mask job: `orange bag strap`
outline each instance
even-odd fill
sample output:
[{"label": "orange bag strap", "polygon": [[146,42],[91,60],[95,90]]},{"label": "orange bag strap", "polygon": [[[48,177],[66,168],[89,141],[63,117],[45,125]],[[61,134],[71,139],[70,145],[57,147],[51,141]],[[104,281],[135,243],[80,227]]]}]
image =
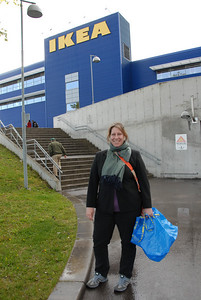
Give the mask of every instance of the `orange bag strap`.
[{"label": "orange bag strap", "polygon": [[131,171],[133,175],[137,185],[139,193],[140,191],[141,193],[140,187],[137,176],[131,164],[125,160],[124,159],[124,158],[120,156],[117,152],[113,152],[128,166],[128,167]]}]

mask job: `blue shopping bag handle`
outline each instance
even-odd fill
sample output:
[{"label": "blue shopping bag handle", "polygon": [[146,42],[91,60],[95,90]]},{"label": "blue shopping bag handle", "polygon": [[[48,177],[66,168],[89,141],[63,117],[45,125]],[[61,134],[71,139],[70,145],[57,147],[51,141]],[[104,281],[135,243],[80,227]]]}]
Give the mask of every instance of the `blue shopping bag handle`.
[{"label": "blue shopping bag handle", "polygon": [[[135,231],[137,227],[139,222],[139,219],[143,219],[143,223],[142,230],[141,238],[139,239],[137,243],[140,243],[142,240],[144,236],[145,230],[149,231],[153,231],[154,229],[154,225],[153,218],[155,218],[154,214],[153,217],[152,217],[147,214],[146,213],[144,217],[142,216],[140,216],[138,220],[137,219],[136,223],[134,227],[134,229]],[[151,219],[150,220],[152,224],[152,227],[148,227],[146,221],[147,219]]]}]

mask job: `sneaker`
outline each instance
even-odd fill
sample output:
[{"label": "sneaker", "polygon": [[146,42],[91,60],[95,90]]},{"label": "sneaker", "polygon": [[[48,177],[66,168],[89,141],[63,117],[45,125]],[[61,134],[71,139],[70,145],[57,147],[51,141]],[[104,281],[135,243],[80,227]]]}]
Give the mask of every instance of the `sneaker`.
[{"label": "sneaker", "polygon": [[102,276],[101,274],[96,272],[93,278],[88,281],[86,285],[88,287],[93,289],[94,288],[98,287],[100,283],[103,283],[107,281],[108,280],[107,278]]},{"label": "sneaker", "polygon": [[130,283],[130,279],[125,276],[120,274],[120,276],[118,284],[114,287],[114,291],[117,292],[121,292],[125,291]]}]

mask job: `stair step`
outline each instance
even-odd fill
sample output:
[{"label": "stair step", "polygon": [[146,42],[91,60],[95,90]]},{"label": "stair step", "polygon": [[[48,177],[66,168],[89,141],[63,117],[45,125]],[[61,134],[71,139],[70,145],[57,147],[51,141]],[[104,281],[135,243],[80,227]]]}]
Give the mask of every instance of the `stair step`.
[{"label": "stair step", "polygon": [[77,183],[65,185],[62,186],[62,190],[67,190],[79,188],[86,187],[88,186],[88,181],[84,182]]},{"label": "stair step", "polygon": [[70,182],[79,182],[81,180],[88,181],[89,179],[89,173],[81,173],[77,174],[72,174],[71,176],[67,176],[67,179],[63,173],[62,176],[62,180],[61,184],[68,184]]},{"label": "stair step", "polygon": [[[42,146],[44,150],[48,153],[48,146],[52,137],[56,138],[57,141],[61,142],[67,154],[67,159],[61,159],[62,171],[61,180],[61,184],[62,190],[74,189],[78,188],[87,187],[89,179],[91,167],[96,153],[101,150],[94,145],[85,139],[74,139],[67,134],[59,128],[27,128],[26,133],[26,137],[28,141],[27,144],[27,152],[31,157],[35,158],[34,150],[31,144],[31,140],[35,140]],[[53,170],[53,166],[51,162],[47,160],[47,165],[51,171]],[[41,157],[45,161],[44,155],[37,147],[37,152]],[[16,128],[20,135],[22,135],[22,132],[21,128]],[[38,163],[43,166],[42,162],[37,159]]]}]

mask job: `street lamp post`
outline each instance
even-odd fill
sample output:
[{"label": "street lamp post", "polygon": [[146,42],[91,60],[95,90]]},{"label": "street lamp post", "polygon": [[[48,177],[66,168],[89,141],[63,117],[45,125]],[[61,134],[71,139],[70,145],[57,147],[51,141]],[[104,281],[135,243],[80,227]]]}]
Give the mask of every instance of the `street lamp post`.
[{"label": "street lamp post", "polygon": [[94,55],[90,55],[90,60],[91,76],[91,82],[92,98],[92,104],[94,104],[94,94],[93,79],[93,72],[92,63],[99,63],[101,60],[98,56]]},{"label": "street lamp post", "polygon": [[23,158],[24,178],[24,186],[27,190],[28,189],[28,185],[27,166],[27,155],[26,136],[26,126],[25,119],[26,113],[25,115],[24,86],[24,59],[23,32],[23,2],[25,2],[31,4],[28,8],[27,12],[28,16],[35,18],[39,18],[43,15],[40,9],[36,4],[35,2],[32,2],[24,0],[20,0],[21,16],[21,75],[22,95],[22,131],[23,151]]}]

